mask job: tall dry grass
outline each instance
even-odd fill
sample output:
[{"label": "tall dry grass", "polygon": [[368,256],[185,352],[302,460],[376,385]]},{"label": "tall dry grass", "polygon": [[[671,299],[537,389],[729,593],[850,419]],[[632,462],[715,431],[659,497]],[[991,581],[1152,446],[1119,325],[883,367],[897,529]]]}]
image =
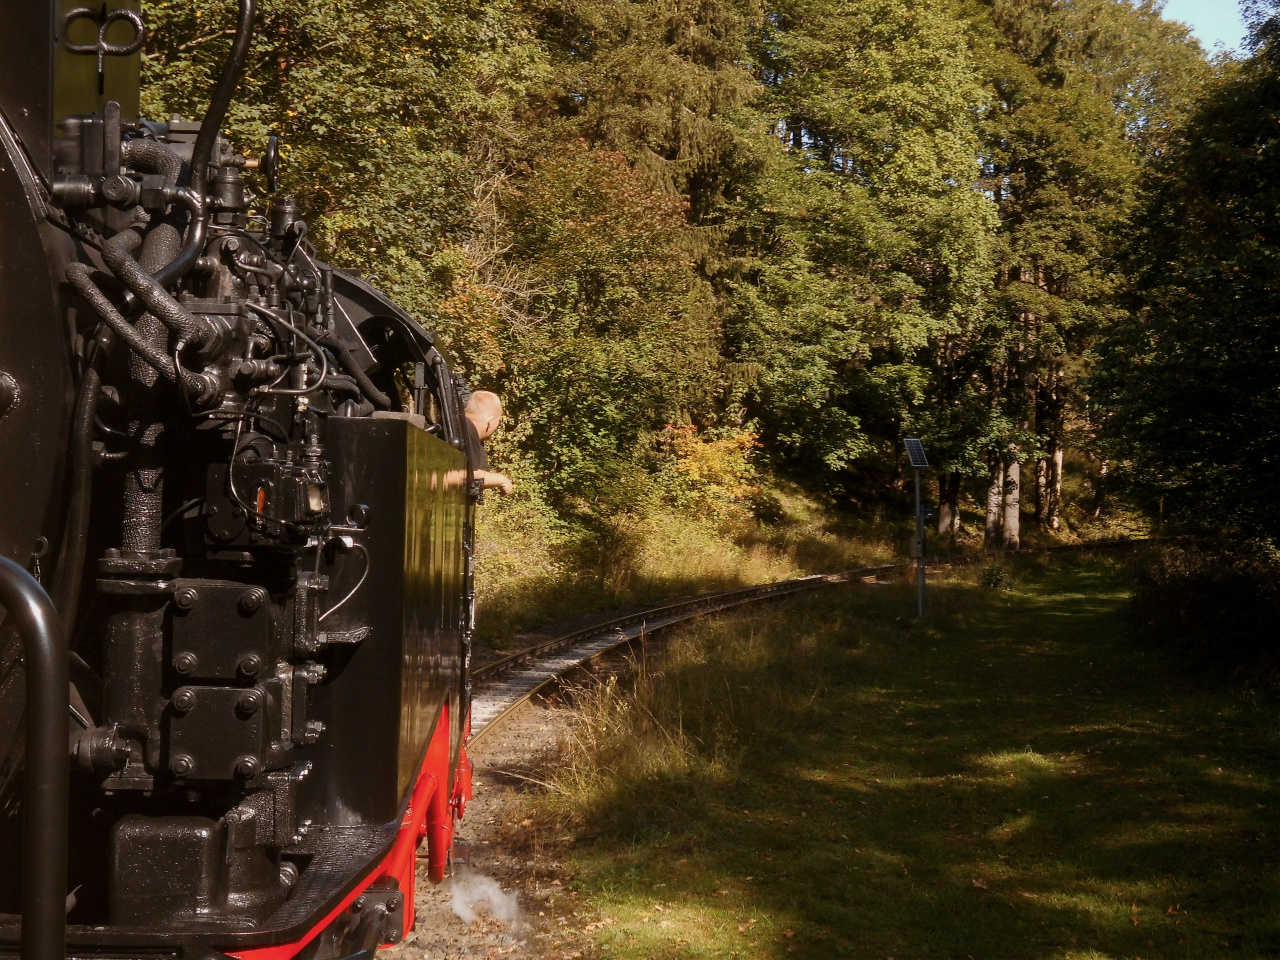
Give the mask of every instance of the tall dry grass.
[{"label": "tall dry grass", "polygon": [[849,522],[813,501],[793,493],[779,496],[777,513],[766,523],[749,514],[701,513],[666,502],[648,511],[619,517],[607,541],[585,538],[564,527],[530,501],[492,501],[480,510],[477,541],[478,634],[481,640],[499,646],[509,645],[518,633],[588,613],[651,603],[681,596],[732,589],[806,575],[886,562],[900,552],[905,539],[892,521],[870,520],[848,530]]}]

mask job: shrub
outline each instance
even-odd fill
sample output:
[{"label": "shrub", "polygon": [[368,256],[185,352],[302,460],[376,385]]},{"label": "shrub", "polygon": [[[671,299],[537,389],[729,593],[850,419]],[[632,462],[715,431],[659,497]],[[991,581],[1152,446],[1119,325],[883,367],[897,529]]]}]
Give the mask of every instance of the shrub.
[{"label": "shrub", "polygon": [[1170,547],[1136,569],[1131,611],[1139,631],[1152,640],[1182,652],[1198,666],[1276,690],[1280,683],[1280,564],[1275,555],[1258,546]]}]

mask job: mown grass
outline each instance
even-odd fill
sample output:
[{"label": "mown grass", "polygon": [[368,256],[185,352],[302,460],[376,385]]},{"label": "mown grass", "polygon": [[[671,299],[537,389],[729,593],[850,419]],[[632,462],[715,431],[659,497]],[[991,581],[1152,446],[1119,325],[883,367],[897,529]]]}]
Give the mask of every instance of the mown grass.
[{"label": "mown grass", "polygon": [[1274,704],[1251,703],[1230,689],[1200,679],[1134,637],[1128,625],[1124,571],[1111,561],[1021,563],[998,591],[978,584],[976,571],[951,575],[932,590],[932,614],[917,624],[909,585],[859,586],[696,626],[675,639],[661,658],[626,684],[582,691],[583,720],[557,759],[537,774],[557,789],[532,801],[544,839],[565,843],[580,891],[600,913],[599,950],[609,957],[932,957],[1063,958],[1264,957],[1280,953],[1276,812],[1280,799]]}]

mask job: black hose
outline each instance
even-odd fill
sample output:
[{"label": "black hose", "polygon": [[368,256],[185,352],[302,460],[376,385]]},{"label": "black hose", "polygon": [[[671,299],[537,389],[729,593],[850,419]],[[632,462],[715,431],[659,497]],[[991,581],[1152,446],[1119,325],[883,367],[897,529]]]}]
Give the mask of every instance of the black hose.
[{"label": "black hose", "polygon": [[58,960],[65,957],[69,755],[68,746],[68,657],[62,627],[52,602],[38,582],[26,570],[6,557],[0,557],[0,606],[6,610],[23,642],[26,694],[25,782],[24,786],[21,895],[21,955],[24,960]]},{"label": "black hose", "polygon": [[179,184],[182,172],[182,159],[165,145],[154,140],[138,138],[126,140],[122,143],[121,150],[122,161],[132,166],[148,168],[157,173],[164,175],[166,184],[171,185]]},{"label": "black hose", "polygon": [[62,553],[56,574],[54,590],[55,603],[66,632],[72,633],[81,591],[81,575],[85,559],[93,474],[92,451],[93,431],[102,378],[95,365],[101,355],[100,349],[92,354],[86,366],[75,408],[71,441],[67,520]]},{"label": "black hose", "polygon": [[[195,317],[173,298],[159,281],[141,266],[132,254],[141,238],[134,229],[120,231],[102,245],[103,260],[111,270],[146,306],[157,318],[176,333],[181,341],[188,344],[202,345],[208,342],[213,334],[209,324]],[[199,233],[200,241],[199,247],[203,247],[203,219],[193,211],[183,251],[177,256],[180,260],[195,235]],[[175,260],[156,274],[162,276],[179,261]],[[203,204],[198,208],[203,213]]]},{"label": "black hose", "polygon": [[179,252],[168,264],[152,275],[157,286],[163,291],[175,283],[185,275],[204,252],[207,229],[207,210],[204,198],[193,189],[184,189],[179,192],[176,199],[190,210],[190,217],[186,236]]},{"label": "black hose", "polygon": [[384,410],[391,409],[391,399],[378,388],[361,368],[350,350],[335,333],[329,332],[318,340],[321,345],[329,348],[336,356],[341,366],[356,382],[365,396],[376,408]]},{"label": "black hose", "polygon": [[111,329],[137,354],[166,379],[176,382],[181,375],[181,387],[190,395],[200,399],[209,387],[204,379],[189,371],[177,369],[172,359],[160,348],[146,338],[120,314],[93,281],[90,267],[81,263],[72,263],[67,267],[66,276],[77,291]]}]

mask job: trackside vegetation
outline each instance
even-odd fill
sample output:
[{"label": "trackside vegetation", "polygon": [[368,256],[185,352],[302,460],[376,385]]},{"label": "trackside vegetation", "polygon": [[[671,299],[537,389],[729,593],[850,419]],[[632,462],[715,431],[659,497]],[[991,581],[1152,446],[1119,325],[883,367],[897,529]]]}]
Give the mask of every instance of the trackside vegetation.
[{"label": "trackside vegetation", "polygon": [[977,570],[948,574],[934,589],[934,613],[915,622],[910,584],[864,585],[690,627],[629,680],[579,692],[582,719],[548,768],[535,773],[556,788],[530,801],[544,836],[564,845],[579,888],[594,908],[601,956],[632,958],[948,957],[1001,958],[1255,958],[1280,951],[1277,732],[1274,708],[1205,678],[1189,661],[1139,637],[1129,623],[1127,561],[1086,559],[1074,563],[1022,561],[1004,566],[1002,578]]}]

